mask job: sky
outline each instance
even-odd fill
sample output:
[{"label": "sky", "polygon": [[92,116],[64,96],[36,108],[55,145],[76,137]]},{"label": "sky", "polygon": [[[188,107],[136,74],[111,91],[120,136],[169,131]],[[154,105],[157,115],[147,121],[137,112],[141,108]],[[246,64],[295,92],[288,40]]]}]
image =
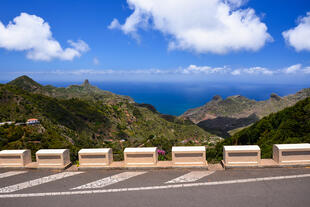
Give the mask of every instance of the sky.
[{"label": "sky", "polygon": [[5,82],[21,75],[28,75],[39,81],[79,81],[86,78],[96,81],[195,82],[200,81],[247,83],[247,82],[292,84],[307,83],[310,79],[310,1],[306,0],[146,0],[27,0],[0,0],[0,81]]}]

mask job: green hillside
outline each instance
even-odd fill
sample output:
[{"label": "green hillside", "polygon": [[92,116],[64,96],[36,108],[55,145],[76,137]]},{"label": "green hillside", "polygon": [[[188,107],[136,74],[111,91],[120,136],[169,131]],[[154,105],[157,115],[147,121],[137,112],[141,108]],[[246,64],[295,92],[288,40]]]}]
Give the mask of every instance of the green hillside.
[{"label": "green hillside", "polygon": [[291,107],[286,108],[280,112],[274,113],[268,116],[263,118],[251,126],[242,130],[231,137],[226,139],[224,142],[217,144],[215,148],[209,149],[209,159],[215,159],[219,160],[222,156],[222,145],[245,145],[256,144],[260,146],[262,153],[262,158],[272,158],[272,144],[291,143],[310,143],[310,97],[298,102],[298,103]]},{"label": "green hillside", "polygon": [[[165,116],[158,113],[154,107],[150,105],[133,103],[131,99],[125,99],[121,102],[118,95],[112,93],[107,103],[102,97],[97,99],[94,96],[102,94],[99,88],[98,93],[93,90],[93,94],[86,97],[82,95],[74,97],[67,92],[68,96],[55,98],[54,95],[42,95],[46,89],[38,89],[47,86],[42,86],[34,81],[31,83],[28,78],[23,77],[22,79],[27,79],[25,85],[20,81],[12,81],[10,84],[0,85],[0,122],[12,121],[19,122],[23,122],[30,118],[38,118],[41,124],[32,126],[26,125],[14,126],[16,125],[8,125],[0,126],[0,149],[15,149],[26,148],[31,149],[33,153],[40,148],[67,148],[71,149],[72,160],[76,159],[77,152],[80,148],[99,147],[112,147],[115,154],[115,160],[122,159],[122,152],[125,147],[131,146],[135,147],[140,146],[157,146],[167,151],[167,158],[171,156],[170,152],[172,145],[181,145],[183,140],[187,140],[189,144],[203,144],[208,145],[218,141],[210,139],[210,134],[189,121],[173,116]],[[80,87],[94,88],[89,84]],[[55,88],[56,91],[64,89]],[[118,100],[112,100],[114,96]],[[79,94],[76,91],[72,94]],[[88,90],[81,88],[82,91]]]}]

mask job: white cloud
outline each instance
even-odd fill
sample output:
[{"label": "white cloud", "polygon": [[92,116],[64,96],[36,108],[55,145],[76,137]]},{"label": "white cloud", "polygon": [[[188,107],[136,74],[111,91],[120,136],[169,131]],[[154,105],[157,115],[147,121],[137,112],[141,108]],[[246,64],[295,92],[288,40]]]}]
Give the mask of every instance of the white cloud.
[{"label": "white cloud", "polygon": [[12,22],[10,22],[6,27],[0,20],[0,47],[8,50],[21,51],[27,51],[26,57],[30,59],[37,60],[48,61],[55,58],[63,60],[71,60],[76,57],[80,57],[82,53],[88,51],[89,49],[88,45],[84,41],[80,40],[76,42],[69,40],[68,42],[71,46],[71,47],[63,49],[58,41],[53,38],[50,28],[49,24],[42,19],[42,18],[35,15],[30,15],[26,13],[21,13],[20,16],[15,17]]},{"label": "white cloud", "polygon": [[86,52],[89,51],[90,48],[89,48],[88,44],[81,40],[76,41],[78,42],[71,41],[73,40],[68,40],[68,43],[74,48],[78,51],[82,52]]},{"label": "white cloud", "polygon": [[[75,76],[93,76],[98,78],[101,77],[132,77],[137,76],[142,77],[150,77],[157,80],[158,78],[151,77],[155,75],[160,77],[159,79],[167,77],[199,77],[203,78],[210,77],[216,79],[217,77],[221,78],[228,78],[236,76],[243,76],[241,77],[237,77],[238,81],[240,79],[253,77],[257,78],[274,77],[281,77],[285,76],[296,77],[300,77],[299,75],[307,77],[310,75],[310,66],[304,67],[300,64],[296,64],[291,66],[279,69],[274,70],[262,67],[252,67],[240,69],[233,69],[226,66],[220,67],[200,66],[194,65],[190,65],[187,67],[175,69],[134,69],[130,70],[108,69],[100,69],[94,70],[94,69],[64,70],[45,71],[27,72],[12,72],[19,75],[27,74],[31,75],[34,74],[38,75]],[[295,72],[287,73],[288,68],[300,68],[295,70]]]},{"label": "white cloud", "polygon": [[241,70],[239,69],[235,70],[230,73],[233,75],[240,75],[241,74]]},{"label": "white cloud", "polygon": [[309,66],[305,68],[304,67],[303,72],[306,74],[310,74],[310,66]]},{"label": "white cloud", "polygon": [[109,26],[110,29],[120,29],[126,34],[130,34],[137,38],[138,29],[152,28],[161,32],[169,38],[169,49],[176,49],[194,51],[198,53],[206,53],[208,52],[220,54],[226,53],[231,51],[246,50],[256,51],[263,47],[267,41],[272,40],[271,36],[267,32],[267,27],[256,15],[254,10],[250,8],[242,9],[239,7],[247,1],[243,0],[194,0],[190,1],[186,0],[127,0],[130,8],[135,11],[127,18],[124,24],[120,24],[118,20],[114,19]]},{"label": "white cloud", "polygon": [[93,64],[95,65],[99,65],[100,61],[99,62],[98,58],[94,57],[96,58],[93,58]]},{"label": "white cloud", "polygon": [[245,4],[245,2],[246,4],[248,0],[226,0],[224,1],[234,7],[239,7]]},{"label": "white cloud", "polygon": [[113,20],[108,27],[108,29],[121,29],[121,26],[118,20],[114,18]]},{"label": "white cloud", "polygon": [[310,51],[310,13],[309,11],[305,17],[299,18],[298,24],[296,27],[283,32],[282,34],[287,44],[295,48],[296,51],[300,51],[305,50]]},{"label": "white cloud", "polygon": [[209,66],[201,66],[191,65],[184,69],[183,68],[181,73],[186,74],[197,74],[202,73],[207,74],[222,73],[226,73],[229,69],[225,67],[221,67],[213,68]]},{"label": "white cloud", "polygon": [[300,64],[296,64],[291,66],[287,68],[286,67],[283,71],[285,72],[283,73],[290,74],[295,73],[300,70],[302,65]]},{"label": "white cloud", "polygon": [[275,72],[266,68],[260,67],[253,67],[245,69],[244,68],[243,72],[249,74],[258,74],[269,75],[273,75]]}]

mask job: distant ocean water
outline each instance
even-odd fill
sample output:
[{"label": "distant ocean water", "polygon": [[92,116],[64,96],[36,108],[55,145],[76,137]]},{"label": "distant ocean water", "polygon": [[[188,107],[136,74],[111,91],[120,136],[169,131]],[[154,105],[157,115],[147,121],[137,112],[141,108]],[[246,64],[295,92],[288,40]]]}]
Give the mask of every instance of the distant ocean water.
[{"label": "distant ocean water", "polygon": [[[266,84],[232,84],[202,83],[151,83],[139,82],[135,83],[129,82],[90,82],[91,84],[96,86],[101,89],[110,91],[117,94],[126,95],[131,96],[137,103],[148,103],[153,105],[160,113],[175,115],[180,115],[190,108],[198,107],[211,100],[213,96],[218,95],[222,96],[224,98],[234,95],[242,95],[255,100],[267,100],[272,92],[282,96],[295,93],[301,89],[310,87],[310,85]],[[80,84],[82,83],[64,82],[50,82],[41,84],[49,84],[60,87],[65,87],[74,84]]]}]

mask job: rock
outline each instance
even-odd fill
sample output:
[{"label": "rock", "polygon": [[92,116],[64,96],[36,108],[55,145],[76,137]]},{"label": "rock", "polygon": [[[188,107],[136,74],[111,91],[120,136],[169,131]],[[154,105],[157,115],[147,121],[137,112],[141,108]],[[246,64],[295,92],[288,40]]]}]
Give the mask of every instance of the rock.
[{"label": "rock", "polygon": [[221,99],[223,98],[219,95],[215,95],[212,99],[212,100],[217,101],[223,100]]},{"label": "rock", "polygon": [[274,93],[273,92],[270,96],[271,99],[278,101],[282,99],[283,98],[278,95]]},{"label": "rock", "polygon": [[86,79],[83,84],[83,86],[90,86],[90,84],[88,80],[89,79]]}]

